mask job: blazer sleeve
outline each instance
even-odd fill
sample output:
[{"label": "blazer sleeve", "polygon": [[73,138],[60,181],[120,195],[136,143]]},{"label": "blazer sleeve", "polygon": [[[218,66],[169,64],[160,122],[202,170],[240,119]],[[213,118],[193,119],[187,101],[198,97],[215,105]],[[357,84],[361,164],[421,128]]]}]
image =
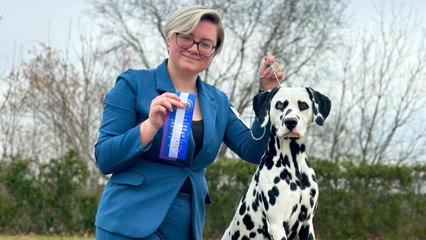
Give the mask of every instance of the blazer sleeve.
[{"label": "blazer sleeve", "polygon": [[[241,158],[249,162],[256,163],[256,164],[260,163],[262,155],[264,154],[268,141],[270,133],[269,132],[269,125],[262,129],[256,119],[253,121],[251,129],[247,126],[239,116],[238,112],[231,109],[234,108],[230,105],[229,109],[227,125],[224,138],[224,143],[234,152]],[[253,135],[256,139],[251,136]]]},{"label": "blazer sleeve", "polygon": [[151,144],[149,144],[143,148],[140,139],[140,124],[137,119],[136,105],[137,95],[137,86],[130,69],[120,75],[117,79],[115,85],[107,94],[104,101],[104,107],[102,121],[100,126],[98,139],[95,145],[95,157],[98,167],[103,174],[108,174],[120,171],[124,169],[134,162],[142,153],[148,150]]}]

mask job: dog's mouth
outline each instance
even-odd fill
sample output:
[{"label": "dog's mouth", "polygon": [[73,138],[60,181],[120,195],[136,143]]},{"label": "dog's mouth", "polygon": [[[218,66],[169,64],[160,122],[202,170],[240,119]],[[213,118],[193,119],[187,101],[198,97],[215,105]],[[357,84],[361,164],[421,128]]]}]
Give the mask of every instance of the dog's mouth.
[{"label": "dog's mouth", "polygon": [[299,132],[294,130],[290,131],[286,129],[287,130],[281,130],[277,132],[277,136],[281,138],[285,138],[289,139],[287,138],[294,139],[299,139],[301,136]]}]

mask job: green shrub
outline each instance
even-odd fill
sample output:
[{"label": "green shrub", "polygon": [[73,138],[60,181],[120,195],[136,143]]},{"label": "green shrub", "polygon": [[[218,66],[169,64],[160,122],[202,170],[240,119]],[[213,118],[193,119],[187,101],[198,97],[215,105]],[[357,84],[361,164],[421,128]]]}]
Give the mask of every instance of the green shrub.
[{"label": "green shrub", "polygon": [[23,160],[19,158],[12,158],[7,164],[3,164],[0,179],[0,185],[3,189],[0,196],[0,232],[13,233],[61,234],[65,233],[72,234],[78,232],[94,232],[94,222],[99,194],[91,195],[86,193],[85,188],[89,173],[86,164],[78,159],[75,151],[70,151],[64,156],[57,159],[53,159],[46,163],[40,163],[30,160]]}]

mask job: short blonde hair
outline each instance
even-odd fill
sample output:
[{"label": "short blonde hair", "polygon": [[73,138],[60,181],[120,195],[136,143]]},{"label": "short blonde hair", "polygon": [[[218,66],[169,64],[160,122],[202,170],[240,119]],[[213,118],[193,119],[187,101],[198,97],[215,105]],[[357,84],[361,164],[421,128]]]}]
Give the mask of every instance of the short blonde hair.
[{"label": "short blonde hair", "polygon": [[172,14],[169,18],[164,27],[163,33],[167,38],[171,38],[172,34],[179,33],[189,34],[194,32],[200,21],[209,21],[217,25],[218,27],[217,33],[216,54],[220,53],[223,47],[224,39],[224,31],[223,26],[221,20],[221,15],[216,11],[207,7],[198,4],[194,4],[183,7]]}]

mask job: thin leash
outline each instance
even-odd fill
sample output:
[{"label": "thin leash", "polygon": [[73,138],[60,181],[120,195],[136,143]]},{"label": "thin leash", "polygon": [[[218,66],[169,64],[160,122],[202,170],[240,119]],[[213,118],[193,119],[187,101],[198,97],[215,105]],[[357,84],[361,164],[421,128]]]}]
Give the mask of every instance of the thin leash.
[{"label": "thin leash", "polygon": [[[266,131],[266,127],[263,127],[263,131],[262,135],[258,138],[255,137],[252,131],[253,123],[253,121],[250,121],[250,133],[252,138],[257,141],[262,139],[264,136]],[[276,74],[276,72],[273,66],[273,62],[275,62],[275,58],[274,61],[269,63],[269,67],[275,78],[278,84],[278,88],[282,87],[281,86],[281,83],[278,78]],[[253,110],[251,114],[252,115],[251,119],[253,119]]]},{"label": "thin leash", "polygon": [[[276,72],[273,66],[273,62],[270,62],[269,65],[269,69],[270,67],[271,71],[273,74],[278,84],[279,88],[281,87],[281,83],[278,78],[276,74]],[[275,60],[274,61],[275,63]]]}]

